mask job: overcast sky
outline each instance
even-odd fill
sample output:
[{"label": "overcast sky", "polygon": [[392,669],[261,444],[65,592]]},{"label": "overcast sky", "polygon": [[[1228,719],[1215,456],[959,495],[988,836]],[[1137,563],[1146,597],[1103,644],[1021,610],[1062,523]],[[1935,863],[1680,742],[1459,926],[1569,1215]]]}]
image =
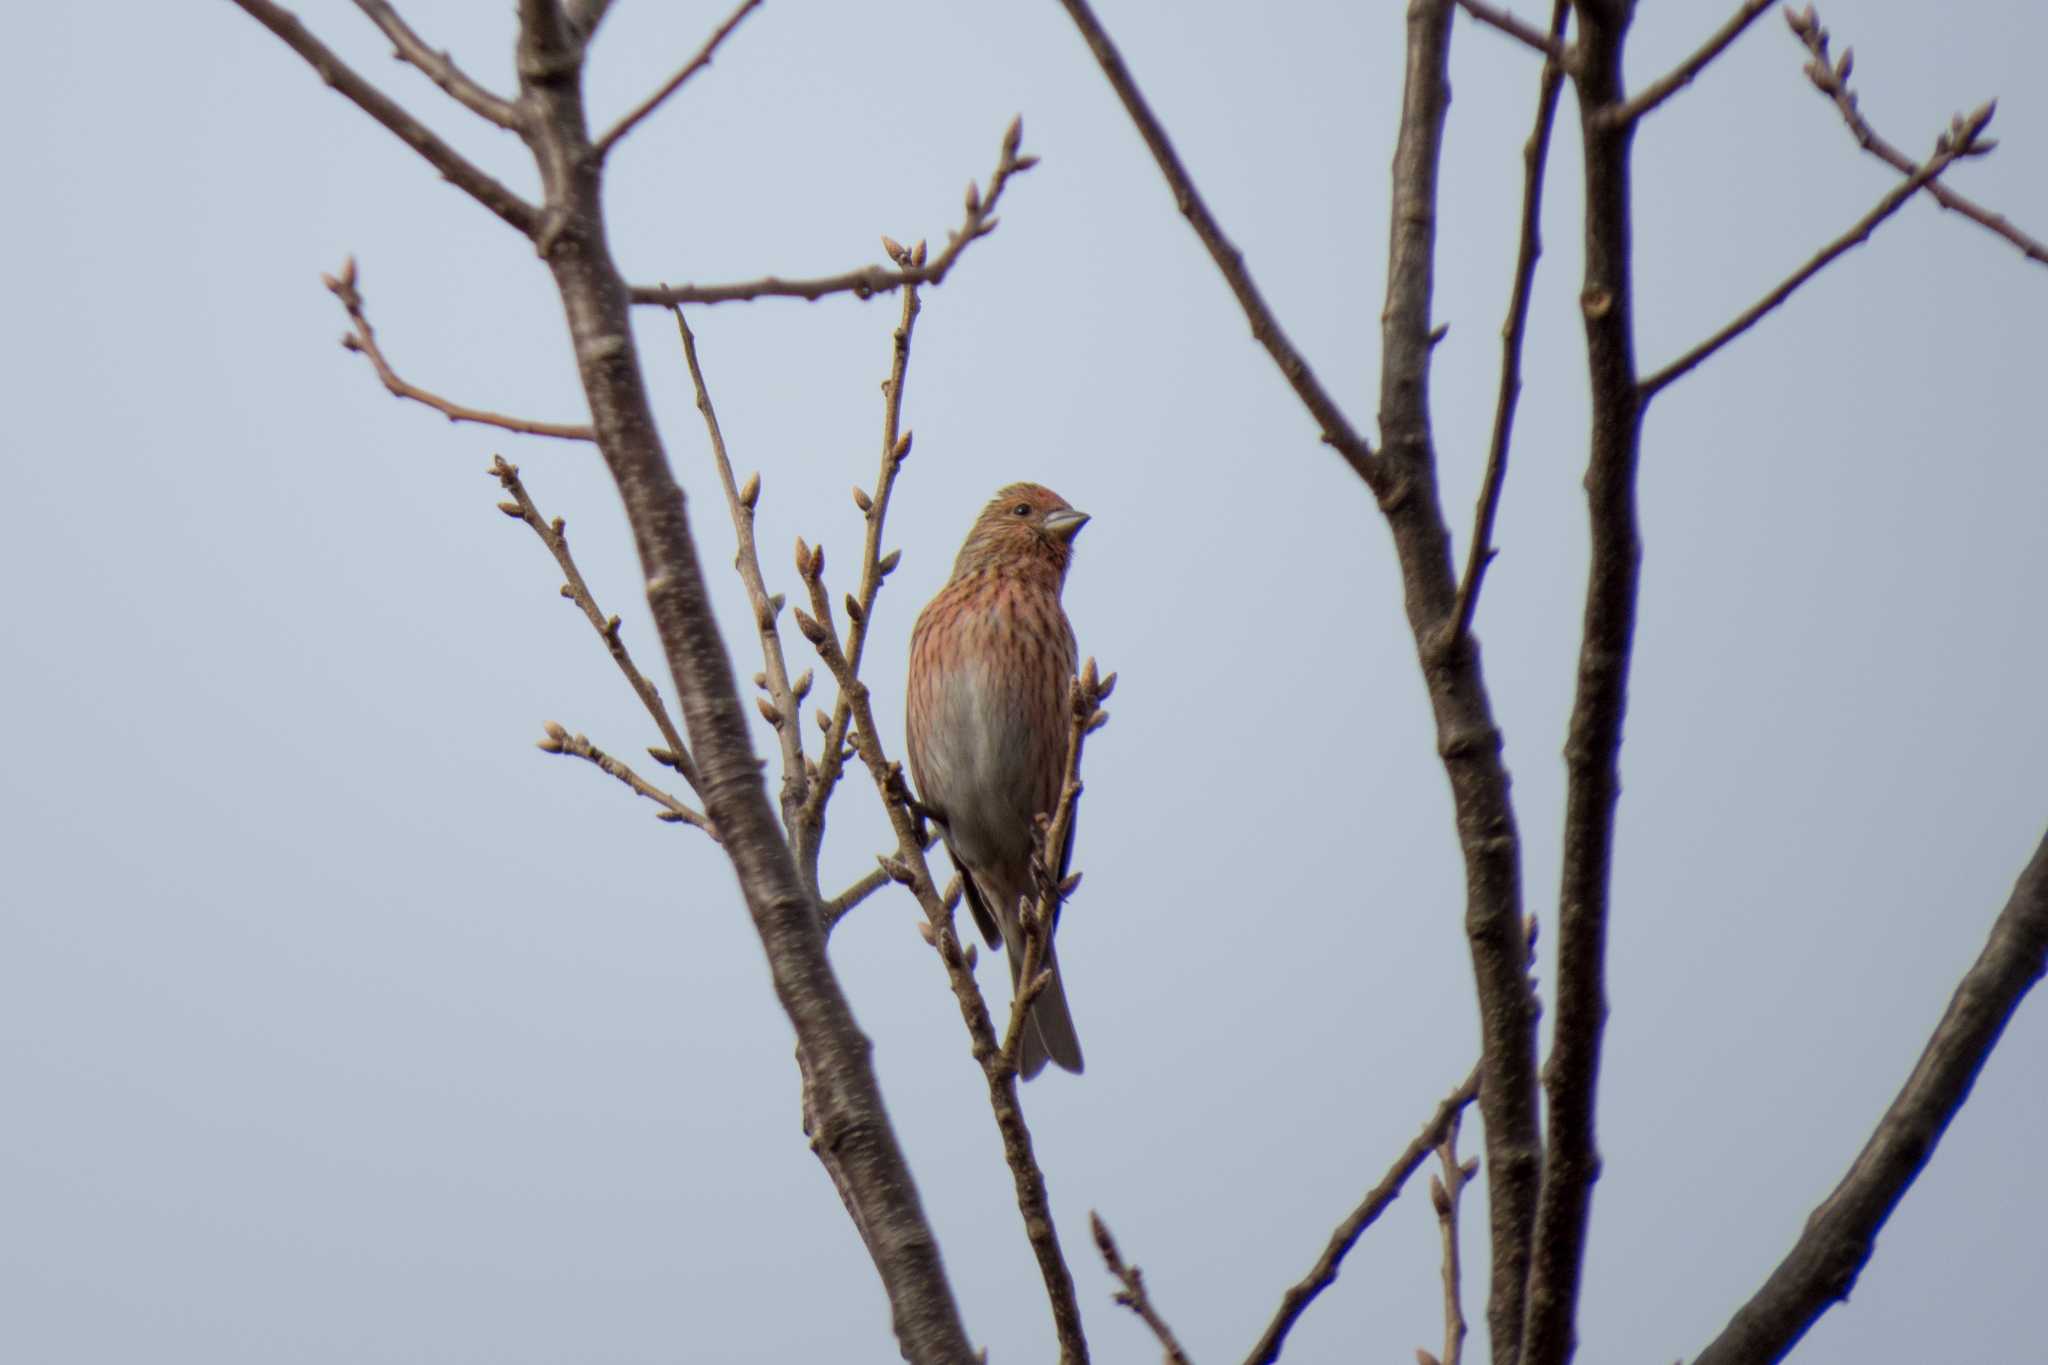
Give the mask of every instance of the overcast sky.
[{"label": "overcast sky", "polygon": [[[379,389],[317,277],[354,252],[379,337],[404,374],[467,402],[571,421],[584,412],[551,283],[526,244],[446,184],[239,11],[213,3],[24,7],[15,17],[4,388],[1,685],[14,735],[0,767],[0,1356],[16,1362],[641,1362],[895,1359],[878,1282],[800,1131],[791,1039],[724,856],[593,769],[532,747],[549,719],[626,756],[657,740],[533,536],[496,512],[491,454],[514,458],[651,671],[658,662],[616,498],[592,449],[456,427]],[[1344,1214],[1472,1064],[1477,1040],[1453,821],[1382,520],[1268,364],[1057,5],[772,1],[611,164],[615,250],[636,282],[833,272],[878,259],[878,233],[940,243],[1016,112],[1042,162],[923,312],[905,413],[918,438],[889,526],[905,557],[881,599],[869,672],[894,752],[908,628],[991,490],[1030,477],[1093,513],[1066,594],[1082,647],[1123,679],[1097,740],[1060,950],[1089,1073],[1034,1081],[1025,1098],[1099,1358],[1155,1359],[1087,1245],[1086,1211],[1101,1210],[1198,1362],[1238,1359]],[[1891,1098],[2048,821],[2046,270],[1924,199],[1654,407],[1643,454],[1644,583],[1619,816],[1601,1146],[1580,1359],[1665,1362],[1702,1347],[1777,1261]],[[1372,430],[1401,6],[1103,1],[1103,15],[1295,339],[1363,429]],[[1893,186],[1799,73],[1804,53],[1769,16],[1637,142],[1639,357],[1652,366],[1705,336]],[[1855,1290],[1808,1338],[1804,1361],[2040,1359],[2048,1004],[2026,1005]],[[1563,105],[1515,458],[1478,625],[1515,783],[1530,908],[1554,924],[1562,762],[1585,563],[1575,107]],[[864,905],[832,942],[972,1334],[998,1362],[1049,1358],[1053,1336],[976,1068],[907,896]],[[761,537],[772,587],[791,590],[790,539],[823,541],[841,590],[861,532],[847,486],[873,482],[893,300],[700,309],[694,326],[736,463],[762,472]],[[1435,410],[1449,517],[1463,544],[1490,420],[1536,61],[1495,33],[1458,24],[1441,210]],[[1999,151],[1953,179],[2037,233],[2048,231],[2048,10],[2027,1],[1835,3],[1827,11],[1879,130],[1918,154],[1952,113],[1999,95]],[[1397,1361],[1441,1337],[1436,1229],[1418,1184],[1368,1236],[1292,1338],[1290,1361]],[[731,541],[668,318],[647,312],[638,339],[741,676],[756,669]],[[618,0],[588,79],[599,116],[624,110],[699,46],[724,7]],[[343,0],[303,0],[315,31],[517,188],[533,187],[523,148],[443,101]],[[412,0],[414,24],[500,90],[511,87],[511,5]],[[1646,4],[1630,54],[1636,85],[1671,65],[1730,6]],[[872,790],[852,779],[833,809],[827,880],[851,881],[888,842]],[[1468,1312],[1483,1350],[1483,1188],[1467,1201]]]}]

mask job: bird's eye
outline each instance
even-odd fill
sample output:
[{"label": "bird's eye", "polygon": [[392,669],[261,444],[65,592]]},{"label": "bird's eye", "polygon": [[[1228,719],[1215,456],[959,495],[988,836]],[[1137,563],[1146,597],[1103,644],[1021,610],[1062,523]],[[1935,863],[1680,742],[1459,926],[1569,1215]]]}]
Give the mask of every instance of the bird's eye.
[{"label": "bird's eye", "polygon": [[1029,503],[1020,502],[1014,506],[1012,510],[1015,515],[1021,517],[1028,516],[1032,510]]}]

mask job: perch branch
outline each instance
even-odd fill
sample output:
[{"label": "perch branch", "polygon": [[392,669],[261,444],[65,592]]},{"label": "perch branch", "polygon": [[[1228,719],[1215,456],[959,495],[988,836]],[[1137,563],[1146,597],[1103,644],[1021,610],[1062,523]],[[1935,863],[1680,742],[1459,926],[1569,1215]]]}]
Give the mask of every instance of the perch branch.
[{"label": "perch branch", "polygon": [[364,355],[386,389],[396,397],[415,401],[442,413],[450,422],[470,422],[522,434],[585,441],[595,441],[593,429],[586,425],[548,423],[514,417],[461,405],[407,382],[396,373],[382,353],[366,315],[363,298],[357,287],[358,272],[353,257],[346,260],[339,276],[322,275],[322,281],[346,309],[352,329],[342,340],[343,348]]},{"label": "perch branch", "polygon": [[1047,1292],[1063,1365],[1086,1365],[1088,1351],[1071,1275],[1061,1250],[1043,1175],[1019,1103],[1015,1068],[1007,1062],[973,972],[975,956],[959,942],[950,899],[942,899],[936,890],[900,766],[887,758],[880,744],[866,685],[854,673],[839,637],[823,575],[823,551],[798,543],[800,570],[808,588],[814,614],[793,610],[797,628],[812,643],[847,699],[852,713],[850,740],[881,795],[899,845],[882,870],[909,888],[927,917],[919,930],[939,955],[969,1034],[972,1054],[984,1073],[992,1111],[1013,1177],[1020,1213]]},{"label": "perch branch", "polygon": [[[1450,644],[1455,650],[1469,630],[1484,576],[1497,552],[1491,541],[1504,483],[1515,413],[1521,387],[1521,355],[1536,268],[1542,251],[1540,231],[1542,195],[1549,144],[1564,75],[1560,60],[1546,59],[1539,85],[1538,108],[1533,131],[1523,150],[1524,186],[1517,265],[1502,337],[1502,364],[1493,431],[1466,564],[1453,615]],[[1561,48],[1570,12],[1570,0],[1555,0],[1549,36]]]},{"label": "perch branch", "polygon": [[2044,837],[2021,873],[1980,954],[1959,985],[1906,1082],[1837,1187],[1808,1218],[1799,1240],[1762,1286],[1696,1360],[1695,1365],[1762,1365],[1782,1359],[1830,1306],[1846,1298],[1874,1250],[1876,1236],[1934,1152],[2020,1002],[2048,968],[2048,837]]},{"label": "perch branch", "polygon": [[1993,113],[1995,105],[1987,103],[1957,124],[1951,135],[1944,135],[1932,157],[1886,195],[1853,226],[1822,249],[1750,307],[1718,331],[1641,381],[1640,388],[1644,402],[1695,368],[1785,302],[1797,290],[1837,258],[1868,239],[1877,228],[1957,160],[1983,154],[1989,148],[1977,140]]},{"label": "perch branch", "polygon": [[1166,1365],[1189,1365],[1189,1360],[1170,1328],[1152,1304],[1139,1267],[1124,1262],[1109,1230],[1099,1215],[1091,1210],[1090,1223],[1093,1237],[1109,1271],[1122,1286],[1113,1299],[1118,1305],[1128,1308],[1141,1319],[1152,1332],[1163,1349]]},{"label": "perch branch", "polygon": [[864,267],[833,276],[792,280],[774,276],[729,284],[636,286],[630,291],[633,304],[669,307],[686,304],[713,304],[776,297],[798,298],[811,301],[837,293],[851,293],[861,300],[902,288],[941,284],[970,244],[994,231],[999,221],[994,211],[1010,180],[1037,165],[1037,156],[1019,154],[1022,119],[1016,119],[1006,132],[999,160],[985,193],[975,184],[968,185],[962,226],[949,234],[947,247],[928,262],[903,262],[894,270],[878,266]]},{"label": "perch branch", "polygon": [[232,0],[238,6],[300,55],[330,87],[336,89],[436,168],[448,180],[525,236],[533,237],[539,228],[540,211],[456,152],[396,102],[358,74],[316,38],[291,12],[268,0]]},{"label": "perch branch", "polygon": [[607,156],[614,145],[679,89],[693,76],[710,65],[719,46],[763,0],[743,0],[739,6],[710,37],[696,55],[669,79],[665,84],[625,115],[593,144],[592,155],[600,160]]},{"label": "perch branch", "polygon": [[693,790],[701,791],[699,772],[656,686],[639,670],[622,641],[619,617],[605,615],[596,603],[569,550],[563,518],[545,519],[523,484],[518,468],[496,455],[490,471],[513,500],[499,505],[501,511],[528,524],[551,554],[564,574],[562,595],[573,603],[606,643],[607,649],[660,732],[666,747],[653,753],[657,760],[676,770]]},{"label": "perch branch", "polygon": [[501,128],[517,131],[519,124],[518,107],[466,76],[446,52],[429,47],[386,0],[354,0],[357,5],[393,44],[396,57],[414,66],[446,94],[476,114]]},{"label": "perch branch", "polygon": [[[1839,62],[1831,62],[1828,53],[1829,34],[1820,24],[1811,4],[1800,11],[1786,10],[1791,30],[1813,56],[1805,71],[1816,88],[1833,102],[1859,147],[1906,176],[1916,173],[1920,167],[1902,151],[1879,135],[1861,113],[1856,96],[1847,84],[1853,65],[1853,50],[1845,49]],[[2048,265],[2048,245],[2021,230],[2003,215],[1985,208],[1940,181],[1928,181],[1922,188],[1944,208],[1958,213],[2008,241],[2032,261]]]},{"label": "perch branch", "polygon": [[1438,1106],[1431,1118],[1354,1210],[1334,1230],[1322,1254],[1306,1276],[1286,1291],[1277,1313],[1247,1357],[1247,1365],[1270,1365],[1279,1358],[1286,1336],[1309,1304],[1335,1280],[1344,1258],[1362,1235],[1398,1196],[1407,1181],[1441,1143],[1466,1106],[1470,1105],[1479,1094],[1484,1066],[1480,1066]]}]

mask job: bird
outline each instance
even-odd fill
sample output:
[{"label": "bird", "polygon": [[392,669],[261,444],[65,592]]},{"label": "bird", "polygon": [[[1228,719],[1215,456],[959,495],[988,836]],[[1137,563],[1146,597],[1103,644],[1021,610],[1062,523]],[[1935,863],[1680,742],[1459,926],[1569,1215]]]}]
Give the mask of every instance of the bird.
[{"label": "bird", "polygon": [[[958,555],[950,579],[920,613],[912,632],[906,699],[907,752],[920,803],[936,824],[962,880],[965,901],[990,948],[1007,950],[1014,991],[1022,988],[1019,898],[1038,895],[1032,873],[1036,816],[1051,813],[1060,793],[1067,754],[1068,688],[1078,663],[1075,637],[1060,600],[1076,536],[1090,518],[1044,486],[1024,481],[1004,486],[978,515]],[[1041,955],[1050,980],[1031,1005],[1019,1044],[1018,1071],[1028,1081],[1050,1061],[1071,1073],[1082,1073],[1083,1062],[1049,929]]]}]

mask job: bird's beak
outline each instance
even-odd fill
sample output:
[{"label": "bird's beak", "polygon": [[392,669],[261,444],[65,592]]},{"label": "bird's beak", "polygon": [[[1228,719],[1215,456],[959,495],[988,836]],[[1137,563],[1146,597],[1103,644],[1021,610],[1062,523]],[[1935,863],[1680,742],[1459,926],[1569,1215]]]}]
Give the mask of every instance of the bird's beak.
[{"label": "bird's beak", "polygon": [[1044,519],[1043,526],[1046,532],[1062,542],[1069,544],[1091,517],[1086,513],[1070,509],[1052,511]]}]

